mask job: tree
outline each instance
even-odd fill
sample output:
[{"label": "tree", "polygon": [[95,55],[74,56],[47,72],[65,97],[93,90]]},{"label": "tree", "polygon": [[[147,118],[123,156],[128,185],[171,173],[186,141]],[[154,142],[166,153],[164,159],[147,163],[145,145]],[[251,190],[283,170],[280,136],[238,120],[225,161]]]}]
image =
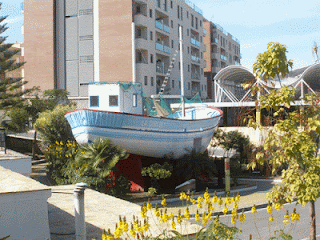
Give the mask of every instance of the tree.
[{"label": "tree", "polygon": [[[7,37],[1,35],[8,29],[7,24],[2,24],[8,16],[0,17],[0,78],[0,109],[18,107],[22,106],[27,99],[22,97],[34,91],[34,88],[30,89],[23,89],[22,86],[28,82],[23,82],[21,77],[6,77],[8,73],[17,69],[18,69],[26,63],[24,62],[20,62],[18,63],[13,60],[12,61],[12,57],[20,52],[20,50],[12,48],[13,44],[9,44],[5,43]],[[0,11],[1,9],[2,3],[0,3]]]},{"label": "tree", "polygon": [[273,79],[277,76],[281,87],[281,77],[286,76],[289,72],[289,67],[292,67],[294,61],[290,60],[287,60],[286,54],[287,52],[286,46],[277,42],[270,42],[267,46],[267,50],[263,53],[258,54],[256,62],[253,65],[253,71],[256,77],[266,80],[270,78]]},{"label": "tree", "polygon": [[[310,233],[310,239],[316,240],[315,211],[315,202],[320,196],[320,157],[318,156],[320,132],[320,97],[313,95],[306,95],[303,99],[307,105],[303,111],[295,110],[287,113],[284,120],[278,120],[268,135],[264,143],[264,150],[273,156],[268,162],[273,165],[273,172],[284,163],[288,167],[282,171],[282,183],[274,187],[272,191],[268,196],[273,202],[282,204],[286,202],[292,202],[293,198],[297,198],[297,203],[303,205],[310,204],[310,222],[311,226]],[[294,100],[295,92],[293,88],[285,86],[278,90],[274,90],[267,96],[261,96],[260,100],[261,108],[271,109],[275,109],[274,117],[290,107]],[[260,152],[256,155],[258,163],[263,164],[264,154]]]}]

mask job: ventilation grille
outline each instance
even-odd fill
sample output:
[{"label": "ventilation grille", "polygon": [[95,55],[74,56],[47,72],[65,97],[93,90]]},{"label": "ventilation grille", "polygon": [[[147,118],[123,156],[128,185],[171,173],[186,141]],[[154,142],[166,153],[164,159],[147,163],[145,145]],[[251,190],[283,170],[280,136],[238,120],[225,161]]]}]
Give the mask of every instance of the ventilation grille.
[{"label": "ventilation grille", "polygon": [[79,37],[80,41],[93,40],[93,35],[84,35],[86,36],[81,36]]},{"label": "ventilation grille", "polygon": [[92,15],[93,13],[93,9],[83,9],[79,11],[79,15],[81,16],[82,15]]}]

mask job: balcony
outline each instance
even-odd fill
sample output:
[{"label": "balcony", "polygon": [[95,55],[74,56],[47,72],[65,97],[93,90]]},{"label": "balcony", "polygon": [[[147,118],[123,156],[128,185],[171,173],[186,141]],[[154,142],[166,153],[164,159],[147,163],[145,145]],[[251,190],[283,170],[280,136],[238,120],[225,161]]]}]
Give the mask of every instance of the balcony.
[{"label": "balcony", "polygon": [[211,59],[219,59],[219,53],[216,51],[215,51],[211,53]]},{"label": "balcony", "polygon": [[221,54],[220,57],[222,60],[227,61],[227,57],[226,56]]},{"label": "balcony", "polygon": [[207,63],[205,59],[203,62],[204,63],[203,66],[205,69],[207,67]]},{"label": "balcony", "polygon": [[211,43],[218,43],[219,42],[218,38],[214,37],[211,39]]},{"label": "balcony", "polygon": [[137,26],[141,26],[141,25],[146,27],[147,25],[148,27],[148,17],[145,15],[141,13],[140,14],[136,14],[134,17],[134,21],[136,25]]},{"label": "balcony", "polygon": [[191,79],[201,80],[200,79],[200,73],[192,72],[191,73]]},{"label": "balcony", "polygon": [[168,68],[166,68],[165,69],[164,64],[158,64],[160,63],[156,64],[156,72],[162,74],[167,74],[168,70]]},{"label": "balcony", "polygon": [[156,43],[156,50],[164,52],[170,54],[171,52],[171,48],[169,46],[165,46],[159,43]]},{"label": "balcony", "polygon": [[200,63],[200,61],[201,61],[199,57],[192,55],[191,56],[191,60],[195,62]]},{"label": "balcony", "polygon": [[200,47],[200,42],[194,39],[195,38],[190,38],[191,45],[192,44],[196,46]]},{"label": "balcony", "polygon": [[168,33],[170,33],[170,27],[158,21],[155,22],[155,27],[159,29]]},{"label": "balcony", "polygon": [[203,28],[203,32],[204,36],[205,36],[207,32],[206,29]]}]

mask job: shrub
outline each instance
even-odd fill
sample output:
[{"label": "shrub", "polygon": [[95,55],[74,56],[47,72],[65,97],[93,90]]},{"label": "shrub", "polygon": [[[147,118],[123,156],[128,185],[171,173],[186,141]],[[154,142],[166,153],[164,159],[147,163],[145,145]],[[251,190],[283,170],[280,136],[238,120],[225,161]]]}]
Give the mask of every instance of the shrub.
[{"label": "shrub", "polygon": [[124,177],[122,176],[118,176],[120,177],[116,177],[115,180],[113,180],[109,178],[107,178],[107,184],[109,184],[110,188],[107,190],[106,191],[107,194],[120,198],[125,199],[127,194],[130,192],[131,182]]},{"label": "shrub", "polygon": [[8,130],[18,132],[22,132],[26,130],[28,130],[28,124],[29,115],[26,109],[24,108],[21,108],[17,109],[12,109],[7,112],[6,111],[6,116],[10,117],[11,120],[10,120],[6,126]]},{"label": "shrub", "polygon": [[141,172],[142,176],[146,176],[151,178],[151,188],[155,188],[153,189],[158,190],[160,189],[160,186],[157,180],[164,179],[171,177],[173,168],[172,165],[167,162],[166,162],[162,165],[158,163],[153,164],[148,167],[144,167]]},{"label": "shrub", "polygon": [[36,122],[34,127],[40,134],[43,140],[43,142],[46,146],[53,145],[57,142],[61,142],[65,143],[69,140],[70,141],[75,141],[69,124],[64,116],[65,113],[76,108],[72,105],[58,105],[52,110],[50,110],[40,113],[39,117]]}]

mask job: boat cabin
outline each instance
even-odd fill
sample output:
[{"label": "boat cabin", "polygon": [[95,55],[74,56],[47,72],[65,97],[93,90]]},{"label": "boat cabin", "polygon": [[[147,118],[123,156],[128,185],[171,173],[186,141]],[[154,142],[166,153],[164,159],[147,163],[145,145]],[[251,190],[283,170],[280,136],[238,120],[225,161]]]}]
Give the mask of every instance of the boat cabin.
[{"label": "boat cabin", "polygon": [[129,82],[125,83],[119,82],[94,82],[89,84],[88,92],[89,98],[89,109],[106,111],[115,112],[119,112],[137,114],[143,114],[142,89],[141,83],[133,83],[135,84]]}]

